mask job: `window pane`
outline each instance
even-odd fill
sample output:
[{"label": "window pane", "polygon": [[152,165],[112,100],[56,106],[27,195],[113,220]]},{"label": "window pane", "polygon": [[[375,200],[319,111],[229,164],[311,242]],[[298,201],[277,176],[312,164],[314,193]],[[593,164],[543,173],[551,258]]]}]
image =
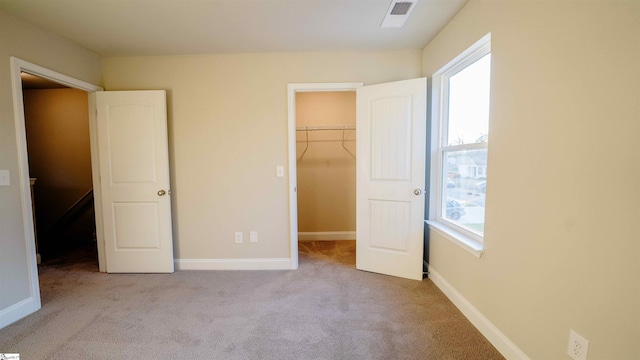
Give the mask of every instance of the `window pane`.
[{"label": "window pane", "polygon": [[443,151],[443,173],[445,174],[441,202],[440,216],[462,227],[479,235],[483,235],[484,229],[485,196],[486,188],[487,149],[477,150]]},{"label": "window pane", "polygon": [[488,141],[490,77],[491,54],[488,54],[449,78],[448,88],[449,92],[448,127],[447,133],[448,145],[457,145]]}]

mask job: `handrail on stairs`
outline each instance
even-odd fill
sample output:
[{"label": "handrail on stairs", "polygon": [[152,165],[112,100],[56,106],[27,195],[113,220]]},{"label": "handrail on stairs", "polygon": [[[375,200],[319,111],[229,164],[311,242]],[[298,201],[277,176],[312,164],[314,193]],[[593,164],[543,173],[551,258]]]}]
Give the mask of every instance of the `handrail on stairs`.
[{"label": "handrail on stairs", "polygon": [[93,201],[93,188],[88,191],[81,197],[75,202],[65,211],[48,227],[47,232],[51,232],[64,224],[69,222],[76,216],[79,211],[89,203]]}]

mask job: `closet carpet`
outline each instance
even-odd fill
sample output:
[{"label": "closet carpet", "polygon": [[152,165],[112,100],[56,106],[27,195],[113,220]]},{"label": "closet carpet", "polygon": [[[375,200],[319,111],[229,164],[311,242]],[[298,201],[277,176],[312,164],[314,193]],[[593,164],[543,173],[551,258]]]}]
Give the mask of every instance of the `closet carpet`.
[{"label": "closet carpet", "polygon": [[173,274],[111,275],[98,273],[95,252],[76,257],[75,262],[52,261],[39,267],[42,309],[0,331],[0,353],[20,353],[23,359],[275,359],[503,359],[500,355],[429,280],[413,281],[355,270],[355,241],[350,241],[300,242],[300,268],[295,271],[179,271]]}]

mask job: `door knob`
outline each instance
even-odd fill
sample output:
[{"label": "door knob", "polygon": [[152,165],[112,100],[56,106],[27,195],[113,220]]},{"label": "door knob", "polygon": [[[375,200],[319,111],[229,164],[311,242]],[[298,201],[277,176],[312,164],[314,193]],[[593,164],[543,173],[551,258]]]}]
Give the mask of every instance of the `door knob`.
[{"label": "door knob", "polygon": [[157,192],[158,196],[164,196],[166,193],[166,191],[164,190],[160,190]]},{"label": "door knob", "polygon": [[415,195],[420,195],[422,194],[422,190],[420,189],[415,189],[414,192]]}]

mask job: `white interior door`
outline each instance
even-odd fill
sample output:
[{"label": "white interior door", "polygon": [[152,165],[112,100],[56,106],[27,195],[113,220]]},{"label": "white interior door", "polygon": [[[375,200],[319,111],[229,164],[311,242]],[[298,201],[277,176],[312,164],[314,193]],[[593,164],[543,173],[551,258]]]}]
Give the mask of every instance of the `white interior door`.
[{"label": "white interior door", "polygon": [[170,191],[166,110],[166,95],[164,91],[117,91],[95,93],[102,204],[102,213],[107,273],[173,273],[173,245],[172,241]]},{"label": "white interior door", "polygon": [[416,79],[362,87],[357,89],[357,133],[356,137],[357,151],[357,198],[356,265],[357,269],[422,281],[423,273],[424,211],[425,205],[426,107],[426,78]]}]

